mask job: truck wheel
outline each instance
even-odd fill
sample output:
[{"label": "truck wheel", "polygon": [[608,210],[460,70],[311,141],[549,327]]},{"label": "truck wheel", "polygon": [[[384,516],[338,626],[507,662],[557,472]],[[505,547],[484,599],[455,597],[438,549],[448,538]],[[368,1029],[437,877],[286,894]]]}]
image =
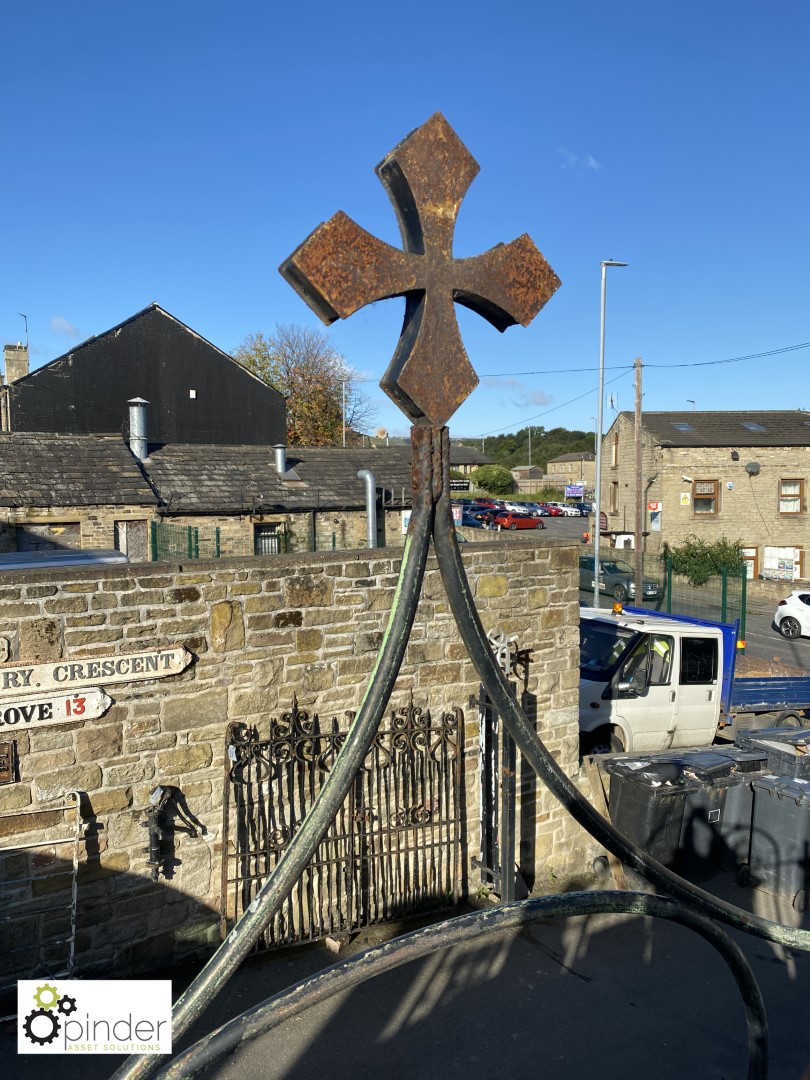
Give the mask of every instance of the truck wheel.
[{"label": "truck wheel", "polygon": [[621,733],[609,727],[605,726],[596,730],[583,738],[583,755],[596,754],[621,753],[625,750]]},{"label": "truck wheel", "polygon": [[806,718],[802,717],[795,712],[788,712],[778,714],[773,726],[779,728],[781,727],[790,729],[801,728],[805,726],[807,722]]},{"label": "truck wheel", "polygon": [[622,584],[618,584],[613,587],[612,594],[615,600],[622,603],[626,600],[627,594],[626,588]]},{"label": "truck wheel", "polygon": [[786,638],[791,639],[796,638],[801,636],[801,627],[799,623],[795,618],[789,616],[782,619],[779,625],[779,632]]}]

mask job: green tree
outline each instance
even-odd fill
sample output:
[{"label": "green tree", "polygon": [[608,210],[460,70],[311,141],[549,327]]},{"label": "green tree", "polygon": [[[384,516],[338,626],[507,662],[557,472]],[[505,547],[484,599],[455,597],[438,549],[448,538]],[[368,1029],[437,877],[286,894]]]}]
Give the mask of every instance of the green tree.
[{"label": "green tree", "polygon": [[260,332],[248,334],[233,354],[234,358],[286,397],[287,440],[290,445],[313,446],[340,445],[342,441],[344,386],[345,390],[346,444],[358,444],[360,433],[373,422],[375,409],[370,399],[358,389],[360,377],[349,365],[343,355],[334,348],[327,334],[295,325],[278,325],[269,337]]},{"label": "green tree", "polygon": [[723,570],[736,574],[741,574],[745,567],[741,540],[730,541],[724,536],[711,543],[699,538],[695,535],[688,535],[682,544],[671,547],[665,544],[663,554],[664,561],[671,556],[673,573],[686,577],[693,586],[703,585],[710,577],[721,574]]},{"label": "green tree", "polygon": [[475,485],[493,495],[502,496],[513,492],[515,484],[512,476],[508,469],[499,465],[483,465],[471,472],[471,479]]}]

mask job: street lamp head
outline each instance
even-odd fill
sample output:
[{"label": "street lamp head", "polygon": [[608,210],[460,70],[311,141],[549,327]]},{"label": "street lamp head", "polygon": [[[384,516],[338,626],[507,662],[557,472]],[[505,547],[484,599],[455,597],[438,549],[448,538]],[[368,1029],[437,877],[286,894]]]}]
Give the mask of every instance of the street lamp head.
[{"label": "street lamp head", "polygon": [[599,264],[603,267],[612,266],[621,267],[625,267],[630,264],[625,262],[621,262],[612,260],[605,260]]}]

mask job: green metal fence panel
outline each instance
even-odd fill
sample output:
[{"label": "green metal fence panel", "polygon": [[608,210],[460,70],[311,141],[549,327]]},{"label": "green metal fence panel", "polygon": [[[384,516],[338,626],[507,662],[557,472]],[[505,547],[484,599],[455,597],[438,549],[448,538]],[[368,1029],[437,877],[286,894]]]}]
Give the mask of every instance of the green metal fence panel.
[{"label": "green metal fence panel", "polygon": [[[626,604],[674,614],[685,615],[729,623],[740,620],[740,639],[745,640],[746,573],[734,574],[727,571],[710,579],[703,585],[693,586],[687,578],[674,574],[671,556],[664,562],[659,555],[643,555],[642,578],[645,583],[654,582],[660,586],[659,596],[638,601],[628,596]],[[631,549],[600,548],[600,560],[604,563],[609,560],[626,563],[635,571],[636,553]],[[585,600],[591,601],[585,594],[592,591],[592,565],[590,574],[580,573],[580,586]],[[602,593],[601,605],[608,607],[613,601],[613,596]],[[585,545],[580,550],[581,555],[593,555],[593,545]]]},{"label": "green metal fence panel", "polygon": [[[668,558],[664,569],[665,583],[664,597],[661,608],[668,612],[731,623],[739,618],[741,626],[741,637],[744,641],[746,593],[746,577],[744,571],[736,575],[726,570],[698,586],[691,584],[688,579],[673,573],[671,558]],[[645,559],[645,577],[648,571],[647,563]]]}]

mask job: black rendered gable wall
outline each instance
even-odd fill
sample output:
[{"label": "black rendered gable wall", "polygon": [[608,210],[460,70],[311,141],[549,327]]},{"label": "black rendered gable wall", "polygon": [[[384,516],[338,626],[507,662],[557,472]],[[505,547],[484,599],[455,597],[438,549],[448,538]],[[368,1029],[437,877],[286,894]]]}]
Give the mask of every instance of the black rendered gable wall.
[{"label": "black rendered gable wall", "polygon": [[286,441],[286,421],[283,395],[242,370],[238,365],[158,308],[150,308],[115,329],[84,344],[71,353],[10,386],[11,431],[83,434],[119,431],[128,434],[128,400],[138,396],[148,400],[147,433],[149,443],[203,443],[268,445]]}]

